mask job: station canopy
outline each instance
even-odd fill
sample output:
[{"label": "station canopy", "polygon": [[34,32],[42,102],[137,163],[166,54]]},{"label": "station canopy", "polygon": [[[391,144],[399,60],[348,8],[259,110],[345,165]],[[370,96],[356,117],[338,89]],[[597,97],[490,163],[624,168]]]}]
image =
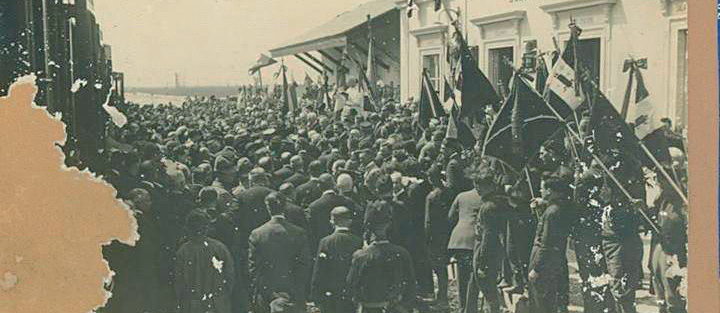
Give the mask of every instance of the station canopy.
[{"label": "station canopy", "polygon": [[396,9],[395,0],[375,0],[358,6],[353,10],[339,14],[331,20],[305,33],[281,46],[270,50],[271,55],[274,58],[337,47],[345,47],[347,42],[347,34],[354,29],[363,26],[367,24],[367,14],[374,18]]}]

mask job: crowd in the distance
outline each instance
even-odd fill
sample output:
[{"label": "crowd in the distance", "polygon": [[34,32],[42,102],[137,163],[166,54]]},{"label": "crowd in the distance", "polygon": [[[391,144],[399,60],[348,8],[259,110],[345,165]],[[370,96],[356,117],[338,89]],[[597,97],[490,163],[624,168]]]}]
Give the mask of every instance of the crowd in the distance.
[{"label": "crowd in the distance", "polygon": [[[505,306],[498,293],[527,293],[532,312],[568,312],[569,290],[567,247],[573,248],[581,275],[584,312],[635,312],[635,291],[642,287],[643,267],[652,272],[652,287],[664,312],[685,312],[679,279],[668,269],[686,267],[686,206],[664,178],[657,174],[658,197],[634,202],[623,196],[595,162],[585,156],[575,158],[570,151],[578,144],[561,136],[546,143],[528,167],[529,180],[491,160],[478,158],[475,150],[446,137],[447,119],[433,120],[425,130],[417,125],[415,103],[401,103],[390,96],[375,112],[317,110],[312,102],[295,114],[282,114],[278,97],[250,89],[238,103],[215,100],[193,100],[180,106],[127,106],[128,125],[111,131],[117,147],[106,150],[109,167],[102,176],[117,188],[119,197],[129,203],[138,221],[140,239],[134,247],[115,243],[103,249],[113,271],[112,296],[104,312],[220,312],[306,312],[306,303],[324,312],[372,312],[449,311],[449,276],[454,276],[459,285],[459,305],[462,312],[499,312]],[[652,235],[651,264],[643,264],[643,245],[640,235],[651,230],[636,210],[645,210],[662,229]],[[684,155],[674,152],[674,164],[669,167],[684,187]],[[636,166],[604,155],[603,162],[621,167]],[[452,259],[458,272],[448,273]],[[643,180],[637,188],[648,189]]]}]

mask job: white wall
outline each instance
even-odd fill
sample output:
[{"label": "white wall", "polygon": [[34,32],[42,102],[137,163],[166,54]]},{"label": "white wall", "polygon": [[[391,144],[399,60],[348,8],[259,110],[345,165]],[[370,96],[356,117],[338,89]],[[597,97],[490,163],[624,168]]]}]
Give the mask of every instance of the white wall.
[{"label": "white wall", "polygon": [[[584,31],[580,38],[601,37],[601,89],[618,109],[622,104],[627,82],[627,73],[622,73],[623,61],[630,57],[648,59],[648,69],[642,72],[652,100],[657,106],[658,117],[674,117],[676,109],[677,85],[677,30],[687,28],[686,2],[679,0],[574,0],[567,1],[529,0],[485,0],[481,1],[469,1],[466,27],[469,45],[479,45],[479,67],[487,74],[486,53],[487,47],[513,45],[515,62],[519,66],[525,40],[536,39],[540,50],[545,51],[553,49],[552,35],[558,36],[560,45],[568,38],[568,24],[571,16]],[[445,12],[433,12],[433,0],[419,2],[420,12],[415,12],[412,18],[401,22],[407,24],[407,32],[401,28],[401,45],[408,50],[403,65],[403,98],[419,94],[420,50],[416,33],[439,23],[447,24]],[[524,11],[523,17],[479,25],[472,22],[513,11]],[[540,7],[558,3],[565,4],[567,8],[578,7],[583,8],[557,12],[556,28],[552,13],[548,13]],[[449,1],[452,8],[464,8],[466,0]],[[408,19],[403,13],[400,19]]]}]

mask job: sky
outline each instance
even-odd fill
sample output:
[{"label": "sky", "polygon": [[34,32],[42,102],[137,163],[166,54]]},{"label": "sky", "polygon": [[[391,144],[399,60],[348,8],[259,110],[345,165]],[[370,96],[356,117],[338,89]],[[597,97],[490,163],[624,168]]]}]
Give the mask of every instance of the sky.
[{"label": "sky", "polygon": [[[245,84],[253,82],[247,71],[261,53],[269,54],[268,50],[281,45],[309,30],[328,21],[337,15],[370,0],[95,0],[95,13],[103,33],[103,43],[112,45],[113,70],[125,73],[125,84],[129,87],[157,87],[174,85],[174,72],[178,73],[182,84],[189,86],[219,86]],[[294,57],[286,57],[285,61],[297,81],[301,82],[306,72],[314,78],[319,75]],[[279,66],[276,65],[263,69],[263,83],[268,83]]]}]

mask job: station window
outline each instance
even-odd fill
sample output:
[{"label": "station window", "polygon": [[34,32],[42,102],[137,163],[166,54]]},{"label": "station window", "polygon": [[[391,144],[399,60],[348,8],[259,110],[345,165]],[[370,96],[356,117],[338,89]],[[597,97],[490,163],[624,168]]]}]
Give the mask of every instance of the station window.
[{"label": "station window", "polygon": [[514,55],[513,47],[504,47],[500,48],[488,49],[489,54],[488,55],[489,69],[488,78],[491,82],[499,94],[507,95],[508,89],[508,85],[513,73],[511,68],[504,60],[506,59],[513,63]]},{"label": "station window", "polygon": [[430,81],[433,87],[436,91],[438,90],[440,74],[439,65],[439,54],[429,54],[423,56],[423,69],[427,71]]}]

